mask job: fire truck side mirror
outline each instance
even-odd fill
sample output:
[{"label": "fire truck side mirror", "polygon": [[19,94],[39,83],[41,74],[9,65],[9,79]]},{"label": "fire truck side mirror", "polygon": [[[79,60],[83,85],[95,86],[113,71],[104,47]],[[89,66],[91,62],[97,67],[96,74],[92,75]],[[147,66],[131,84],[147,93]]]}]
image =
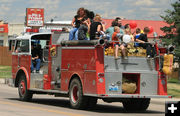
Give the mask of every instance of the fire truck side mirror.
[{"label": "fire truck side mirror", "polygon": [[13,50],[12,49],[12,40],[9,40],[9,51]]},{"label": "fire truck side mirror", "polygon": [[9,40],[9,51],[12,51],[12,53],[15,47],[15,40]]}]

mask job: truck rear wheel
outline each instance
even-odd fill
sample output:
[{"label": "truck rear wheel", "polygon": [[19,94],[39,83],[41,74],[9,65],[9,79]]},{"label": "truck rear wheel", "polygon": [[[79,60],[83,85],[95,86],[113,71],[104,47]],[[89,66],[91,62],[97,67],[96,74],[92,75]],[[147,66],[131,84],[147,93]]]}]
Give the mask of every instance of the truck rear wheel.
[{"label": "truck rear wheel", "polygon": [[18,89],[19,97],[21,101],[30,101],[32,99],[33,93],[28,90],[27,89],[27,82],[25,78],[25,75],[20,75],[20,77],[18,85]]},{"label": "truck rear wheel", "polygon": [[72,80],[70,84],[69,92],[70,104],[72,108],[78,109],[82,109],[86,108],[88,101],[87,97],[85,96],[83,96],[83,91],[81,83],[79,80],[79,79],[76,78]]},{"label": "truck rear wheel", "polygon": [[147,110],[148,107],[150,103],[150,98],[134,98],[130,99],[126,99],[128,100],[122,102],[123,104],[124,109],[127,111],[143,111]]}]

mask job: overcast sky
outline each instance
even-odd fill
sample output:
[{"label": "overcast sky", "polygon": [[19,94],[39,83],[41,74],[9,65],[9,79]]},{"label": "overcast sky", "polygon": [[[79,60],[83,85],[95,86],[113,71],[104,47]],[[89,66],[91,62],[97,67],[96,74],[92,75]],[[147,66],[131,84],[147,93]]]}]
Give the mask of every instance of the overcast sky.
[{"label": "overcast sky", "polygon": [[121,17],[128,19],[149,20],[162,20],[159,16],[160,14],[164,14],[164,11],[168,9],[172,9],[171,5],[170,4],[178,0],[0,0],[0,20],[4,20],[10,23],[23,23],[25,18],[24,19],[26,12],[26,8],[44,8],[45,10],[45,21],[49,21],[51,18],[58,17],[53,20],[72,20],[73,16],[75,15],[77,10],[79,7],[83,7],[89,10],[91,10],[99,14],[104,18],[112,19],[118,16]]}]

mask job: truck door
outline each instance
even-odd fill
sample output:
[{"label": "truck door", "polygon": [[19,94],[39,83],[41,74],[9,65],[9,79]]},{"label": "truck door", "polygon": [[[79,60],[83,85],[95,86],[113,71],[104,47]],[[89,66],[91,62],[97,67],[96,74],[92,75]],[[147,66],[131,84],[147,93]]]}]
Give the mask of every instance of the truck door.
[{"label": "truck door", "polygon": [[30,72],[31,58],[29,46],[29,40],[27,39],[19,39],[17,40],[16,40],[14,49],[12,53],[12,70],[13,76],[14,78],[16,74],[20,67],[24,67],[27,71],[29,74]]}]

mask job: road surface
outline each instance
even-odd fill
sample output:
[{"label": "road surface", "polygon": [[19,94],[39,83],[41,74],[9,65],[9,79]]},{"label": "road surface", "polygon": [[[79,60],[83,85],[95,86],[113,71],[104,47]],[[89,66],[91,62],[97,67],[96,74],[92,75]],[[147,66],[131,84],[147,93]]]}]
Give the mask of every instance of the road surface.
[{"label": "road surface", "polygon": [[0,115],[3,116],[133,116],[164,116],[165,111],[165,107],[164,103],[165,99],[161,100],[157,99],[151,100],[151,104],[146,112],[137,112],[129,113],[125,112],[121,103],[106,103],[101,100],[98,100],[98,103],[96,107],[92,110],[77,110],[71,109],[69,103],[68,98],[55,97],[51,95],[35,95],[33,96],[33,100],[30,102],[25,102],[19,101],[17,88],[9,87],[10,86],[4,84],[0,84]]}]

